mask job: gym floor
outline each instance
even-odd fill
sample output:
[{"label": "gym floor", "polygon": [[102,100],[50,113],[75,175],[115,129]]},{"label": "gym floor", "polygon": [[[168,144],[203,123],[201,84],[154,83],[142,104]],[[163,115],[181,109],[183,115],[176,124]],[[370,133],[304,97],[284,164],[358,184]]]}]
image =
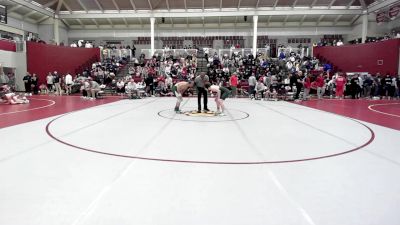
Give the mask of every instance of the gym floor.
[{"label": "gym floor", "polygon": [[[147,98],[139,100],[122,100],[118,97],[109,97],[101,100],[91,101],[72,96],[64,97],[34,96],[28,105],[0,105],[0,134],[1,140],[0,161],[0,224],[27,225],[45,224],[60,225],[76,225],[155,224],[159,225],[196,224],[241,225],[246,224],[275,225],[335,225],[339,224],[364,225],[374,224],[398,225],[400,220],[398,210],[400,206],[400,161],[399,145],[400,137],[400,101],[340,100],[313,100],[299,103],[260,101],[251,101],[247,99],[229,99],[225,101],[227,115],[218,117],[200,117],[173,113],[176,98]],[[185,98],[182,104],[182,110],[189,111],[197,108],[197,98]],[[209,109],[215,110],[215,102],[209,98]]]}]

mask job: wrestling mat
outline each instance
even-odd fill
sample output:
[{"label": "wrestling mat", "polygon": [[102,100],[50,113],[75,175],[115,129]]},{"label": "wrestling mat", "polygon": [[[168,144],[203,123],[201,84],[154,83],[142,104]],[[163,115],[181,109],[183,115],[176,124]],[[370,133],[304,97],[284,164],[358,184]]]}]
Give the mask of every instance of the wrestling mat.
[{"label": "wrestling mat", "polygon": [[199,113],[195,110],[191,110],[193,111],[183,111],[180,113],[188,116],[199,117],[212,117],[220,115],[215,111],[202,111]]}]

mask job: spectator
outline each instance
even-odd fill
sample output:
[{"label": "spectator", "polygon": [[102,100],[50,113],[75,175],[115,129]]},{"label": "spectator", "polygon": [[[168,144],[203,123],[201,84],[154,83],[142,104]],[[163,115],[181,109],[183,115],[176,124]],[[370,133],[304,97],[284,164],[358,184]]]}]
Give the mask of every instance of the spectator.
[{"label": "spectator", "polygon": [[57,71],[54,71],[53,76],[53,80],[55,88],[55,93],[56,95],[60,95],[61,97],[62,93],[61,84],[61,80],[60,76],[59,76]]},{"label": "spectator", "polygon": [[47,88],[48,92],[52,92],[53,90],[53,79],[54,81],[53,75],[49,72],[47,76],[46,77]]},{"label": "spectator", "polygon": [[235,98],[237,94],[238,78],[236,73],[233,73],[231,77],[230,76],[229,84],[231,88],[232,97],[234,97]]},{"label": "spectator", "polygon": [[346,79],[339,73],[335,81],[336,87],[336,98],[339,98],[341,99],[345,96],[343,96],[345,84],[346,84]]},{"label": "spectator", "polygon": [[308,100],[309,95],[311,87],[311,81],[310,76],[308,73],[303,80],[304,91],[303,94],[303,100]]},{"label": "spectator", "polygon": [[96,99],[98,97],[97,95],[100,90],[100,85],[95,81],[89,78],[87,89],[86,88],[87,94],[89,99],[92,100]]},{"label": "spectator", "polygon": [[37,95],[39,91],[39,80],[35,73],[33,73],[31,79],[31,87],[33,91],[33,94]]},{"label": "spectator", "polygon": [[249,88],[249,95],[251,99],[254,99],[255,93],[255,88],[257,81],[254,73],[252,73],[248,80]]},{"label": "spectator", "polygon": [[8,76],[6,75],[5,74],[2,67],[0,65],[0,84],[1,86],[5,85],[9,85],[8,84],[10,80]]},{"label": "spectator", "polygon": [[122,96],[125,92],[125,81],[124,83],[122,79],[119,79],[116,85],[117,87],[117,93]]},{"label": "spectator", "polygon": [[315,82],[317,89],[317,93],[318,99],[322,99],[323,95],[325,91],[325,81],[323,75],[323,73],[320,73],[317,78]]},{"label": "spectator", "polygon": [[72,75],[68,73],[67,74],[65,77],[65,80],[66,94],[69,95],[72,93],[72,86],[73,84]]},{"label": "spectator", "polygon": [[31,93],[31,77],[30,73],[27,73],[23,78],[25,88],[25,92],[27,93]]}]

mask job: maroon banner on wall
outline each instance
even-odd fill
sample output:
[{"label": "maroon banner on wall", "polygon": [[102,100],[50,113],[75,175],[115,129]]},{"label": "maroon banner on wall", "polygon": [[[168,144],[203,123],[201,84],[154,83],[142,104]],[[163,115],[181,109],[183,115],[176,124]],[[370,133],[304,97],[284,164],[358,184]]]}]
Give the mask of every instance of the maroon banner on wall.
[{"label": "maroon banner on wall", "polygon": [[11,51],[16,52],[16,46],[15,42],[6,40],[0,40],[0,50]]},{"label": "maroon banner on wall", "polygon": [[[379,73],[384,74],[397,75],[400,61],[399,57],[400,39],[393,39],[389,40],[370,43],[354,45],[335,46],[317,47],[313,47],[313,55],[318,58],[329,62],[341,72],[367,72],[374,75],[379,72]],[[378,66],[378,61],[383,63]]]},{"label": "maroon banner on wall", "polygon": [[58,46],[33,42],[27,42],[27,68],[29,73],[34,73],[38,75],[40,84],[45,82],[45,78],[49,72],[57,71],[59,75],[64,75],[68,72],[75,76],[75,71],[89,62],[100,61],[100,48],[77,48]]},{"label": "maroon banner on wall", "polygon": [[388,20],[387,11],[383,11],[385,12],[381,12],[377,13],[376,17],[376,21],[377,23],[386,22]]},{"label": "maroon banner on wall", "polygon": [[400,4],[396,4],[398,5],[395,5],[391,7],[390,6],[389,12],[388,10],[389,16],[390,18],[394,18],[399,14],[400,10]]}]

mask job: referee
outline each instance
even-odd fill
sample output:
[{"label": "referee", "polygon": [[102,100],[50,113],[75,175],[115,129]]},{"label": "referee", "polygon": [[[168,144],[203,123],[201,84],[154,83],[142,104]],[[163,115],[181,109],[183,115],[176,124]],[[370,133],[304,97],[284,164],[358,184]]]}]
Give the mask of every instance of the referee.
[{"label": "referee", "polygon": [[207,104],[208,99],[207,98],[207,91],[205,88],[205,83],[209,83],[209,77],[203,72],[201,72],[199,76],[196,77],[194,81],[197,89],[198,101],[198,113],[201,113],[201,97],[203,94],[204,109],[205,111],[209,111]]}]

